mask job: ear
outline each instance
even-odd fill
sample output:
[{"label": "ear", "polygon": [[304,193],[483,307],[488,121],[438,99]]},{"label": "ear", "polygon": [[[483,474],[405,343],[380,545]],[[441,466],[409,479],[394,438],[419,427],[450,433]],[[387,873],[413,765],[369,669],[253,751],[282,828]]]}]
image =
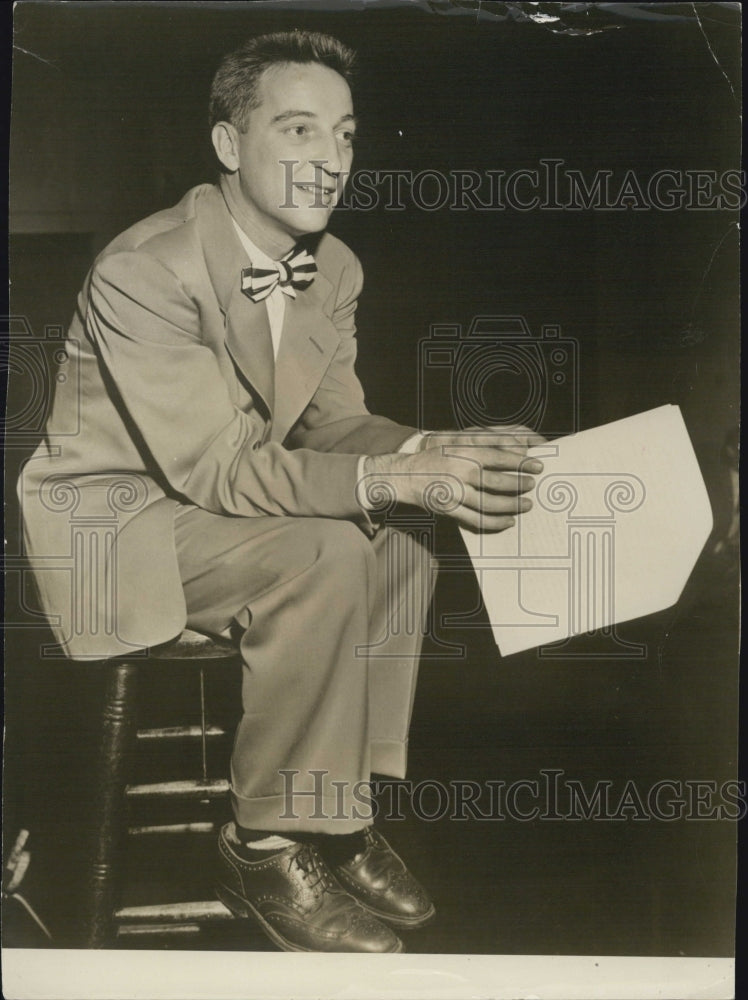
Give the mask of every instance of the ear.
[{"label": "ear", "polygon": [[230,122],[219,122],[212,128],[211,138],[217,157],[225,168],[232,173],[239,169],[239,146],[237,129]]}]

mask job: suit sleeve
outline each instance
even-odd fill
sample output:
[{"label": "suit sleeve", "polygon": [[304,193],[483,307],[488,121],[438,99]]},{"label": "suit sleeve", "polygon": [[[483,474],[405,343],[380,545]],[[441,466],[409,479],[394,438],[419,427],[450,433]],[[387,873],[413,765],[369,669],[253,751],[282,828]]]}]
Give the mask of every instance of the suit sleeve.
[{"label": "suit sleeve", "polygon": [[366,406],[363,390],[355,371],[357,349],[355,319],[358,298],[363,286],[363,275],[360,263],[354,254],[348,251],[349,260],[341,275],[332,319],[340,337],[340,346],[317,390],[287,440],[290,447],[311,448],[319,451],[360,454],[382,454],[397,451],[401,444],[416,432],[414,428],[398,424],[384,417],[371,415]]},{"label": "suit sleeve", "polygon": [[108,382],[150,467],[155,466],[174,492],[200,507],[216,513],[238,516],[278,515],[331,517],[356,520],[368,531],[372,524],[355,499],[357,456],[350,454],[325,454],[306,448],[291,452],[276,443],[260,444],[263,425],[258,415],[244,413],[234,405],[213,353],[201,341],[199,309],[176,276],[155,258],[140,250],[110,254],[98,262],[91,275],[87,311],[87,330],[94,343]]}]

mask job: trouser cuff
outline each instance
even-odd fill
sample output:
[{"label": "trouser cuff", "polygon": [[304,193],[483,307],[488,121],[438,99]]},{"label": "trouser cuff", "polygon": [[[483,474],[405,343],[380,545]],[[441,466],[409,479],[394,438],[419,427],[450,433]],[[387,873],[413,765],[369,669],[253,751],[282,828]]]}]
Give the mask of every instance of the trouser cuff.
[{"label": "trouser cuff", "polygon": [[268,831],[292,838],[295,832],[324,833],[340,835],[359,831],[372,824],[374,810],[368,784],[362,783],[350,793],[335,796],[323,795],[308,797],[299,792],[273,796],[244,798],[231,791],[232,806],[237,824],[247,829]]},{"label": "trouser cuff", "polygon": [[399,779],[405,778],[407,767],[407,759],[408,741],[390,740],[373,740],[370,745],[371,761],[371,772]]}]

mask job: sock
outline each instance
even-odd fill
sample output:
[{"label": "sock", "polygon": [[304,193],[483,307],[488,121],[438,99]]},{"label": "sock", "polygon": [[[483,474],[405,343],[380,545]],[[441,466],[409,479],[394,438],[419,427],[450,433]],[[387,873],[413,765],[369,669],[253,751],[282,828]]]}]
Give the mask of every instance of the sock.
[{"label": "sock", "polygon": [[315,841],[328,864],[333,865],[342,864],[366,850],[366,839],[363,831],[357,831],[347,834],[336,834],[318,835]]},{"label": "sock", "polygon": [[242,848],[240,852],[246,860],[255,861],[270,857],[283,851],[292,845],[294,841],[287,839],[274,832],[254,830],[242,827],[235,823],[230,823],[227,832],[227,838],[234,846]]},{"label": "sock", "polygon": [[227,838],[238,851],[245,860],[256,861],[278,854],[295,843],[302,842],[312,843],[318,848],[327,863],[331,865],[343,864],[366,850],[366,838],[363,830],[345,834],[317,834],[299,831],[293,839],[288,839],[273,831],[245,828],[236,823],[230,823],[227,833]]},{"label": "sock", "polygon": [[295,843],[279,835],[271,834],[261,839],[244,842],[243,846],[252,850],[269,851],[275,853],[283,850]]}]

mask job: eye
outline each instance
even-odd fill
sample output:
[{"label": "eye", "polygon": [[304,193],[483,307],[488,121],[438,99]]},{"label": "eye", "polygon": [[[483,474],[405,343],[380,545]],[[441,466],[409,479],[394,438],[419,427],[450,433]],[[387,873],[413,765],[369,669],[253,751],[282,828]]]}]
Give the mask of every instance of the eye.
[{"label": "eye", "polygon": [[293,137],[302,137],[310,132],[307,125],[303,124],[296,124],[286,129],[285,132]]},{"label": "eye", "polygon": [[341,139],[346,145],[351,146],[353,145],[356,138],[356,133],[351,130],[345,130],[339,133]]}]

